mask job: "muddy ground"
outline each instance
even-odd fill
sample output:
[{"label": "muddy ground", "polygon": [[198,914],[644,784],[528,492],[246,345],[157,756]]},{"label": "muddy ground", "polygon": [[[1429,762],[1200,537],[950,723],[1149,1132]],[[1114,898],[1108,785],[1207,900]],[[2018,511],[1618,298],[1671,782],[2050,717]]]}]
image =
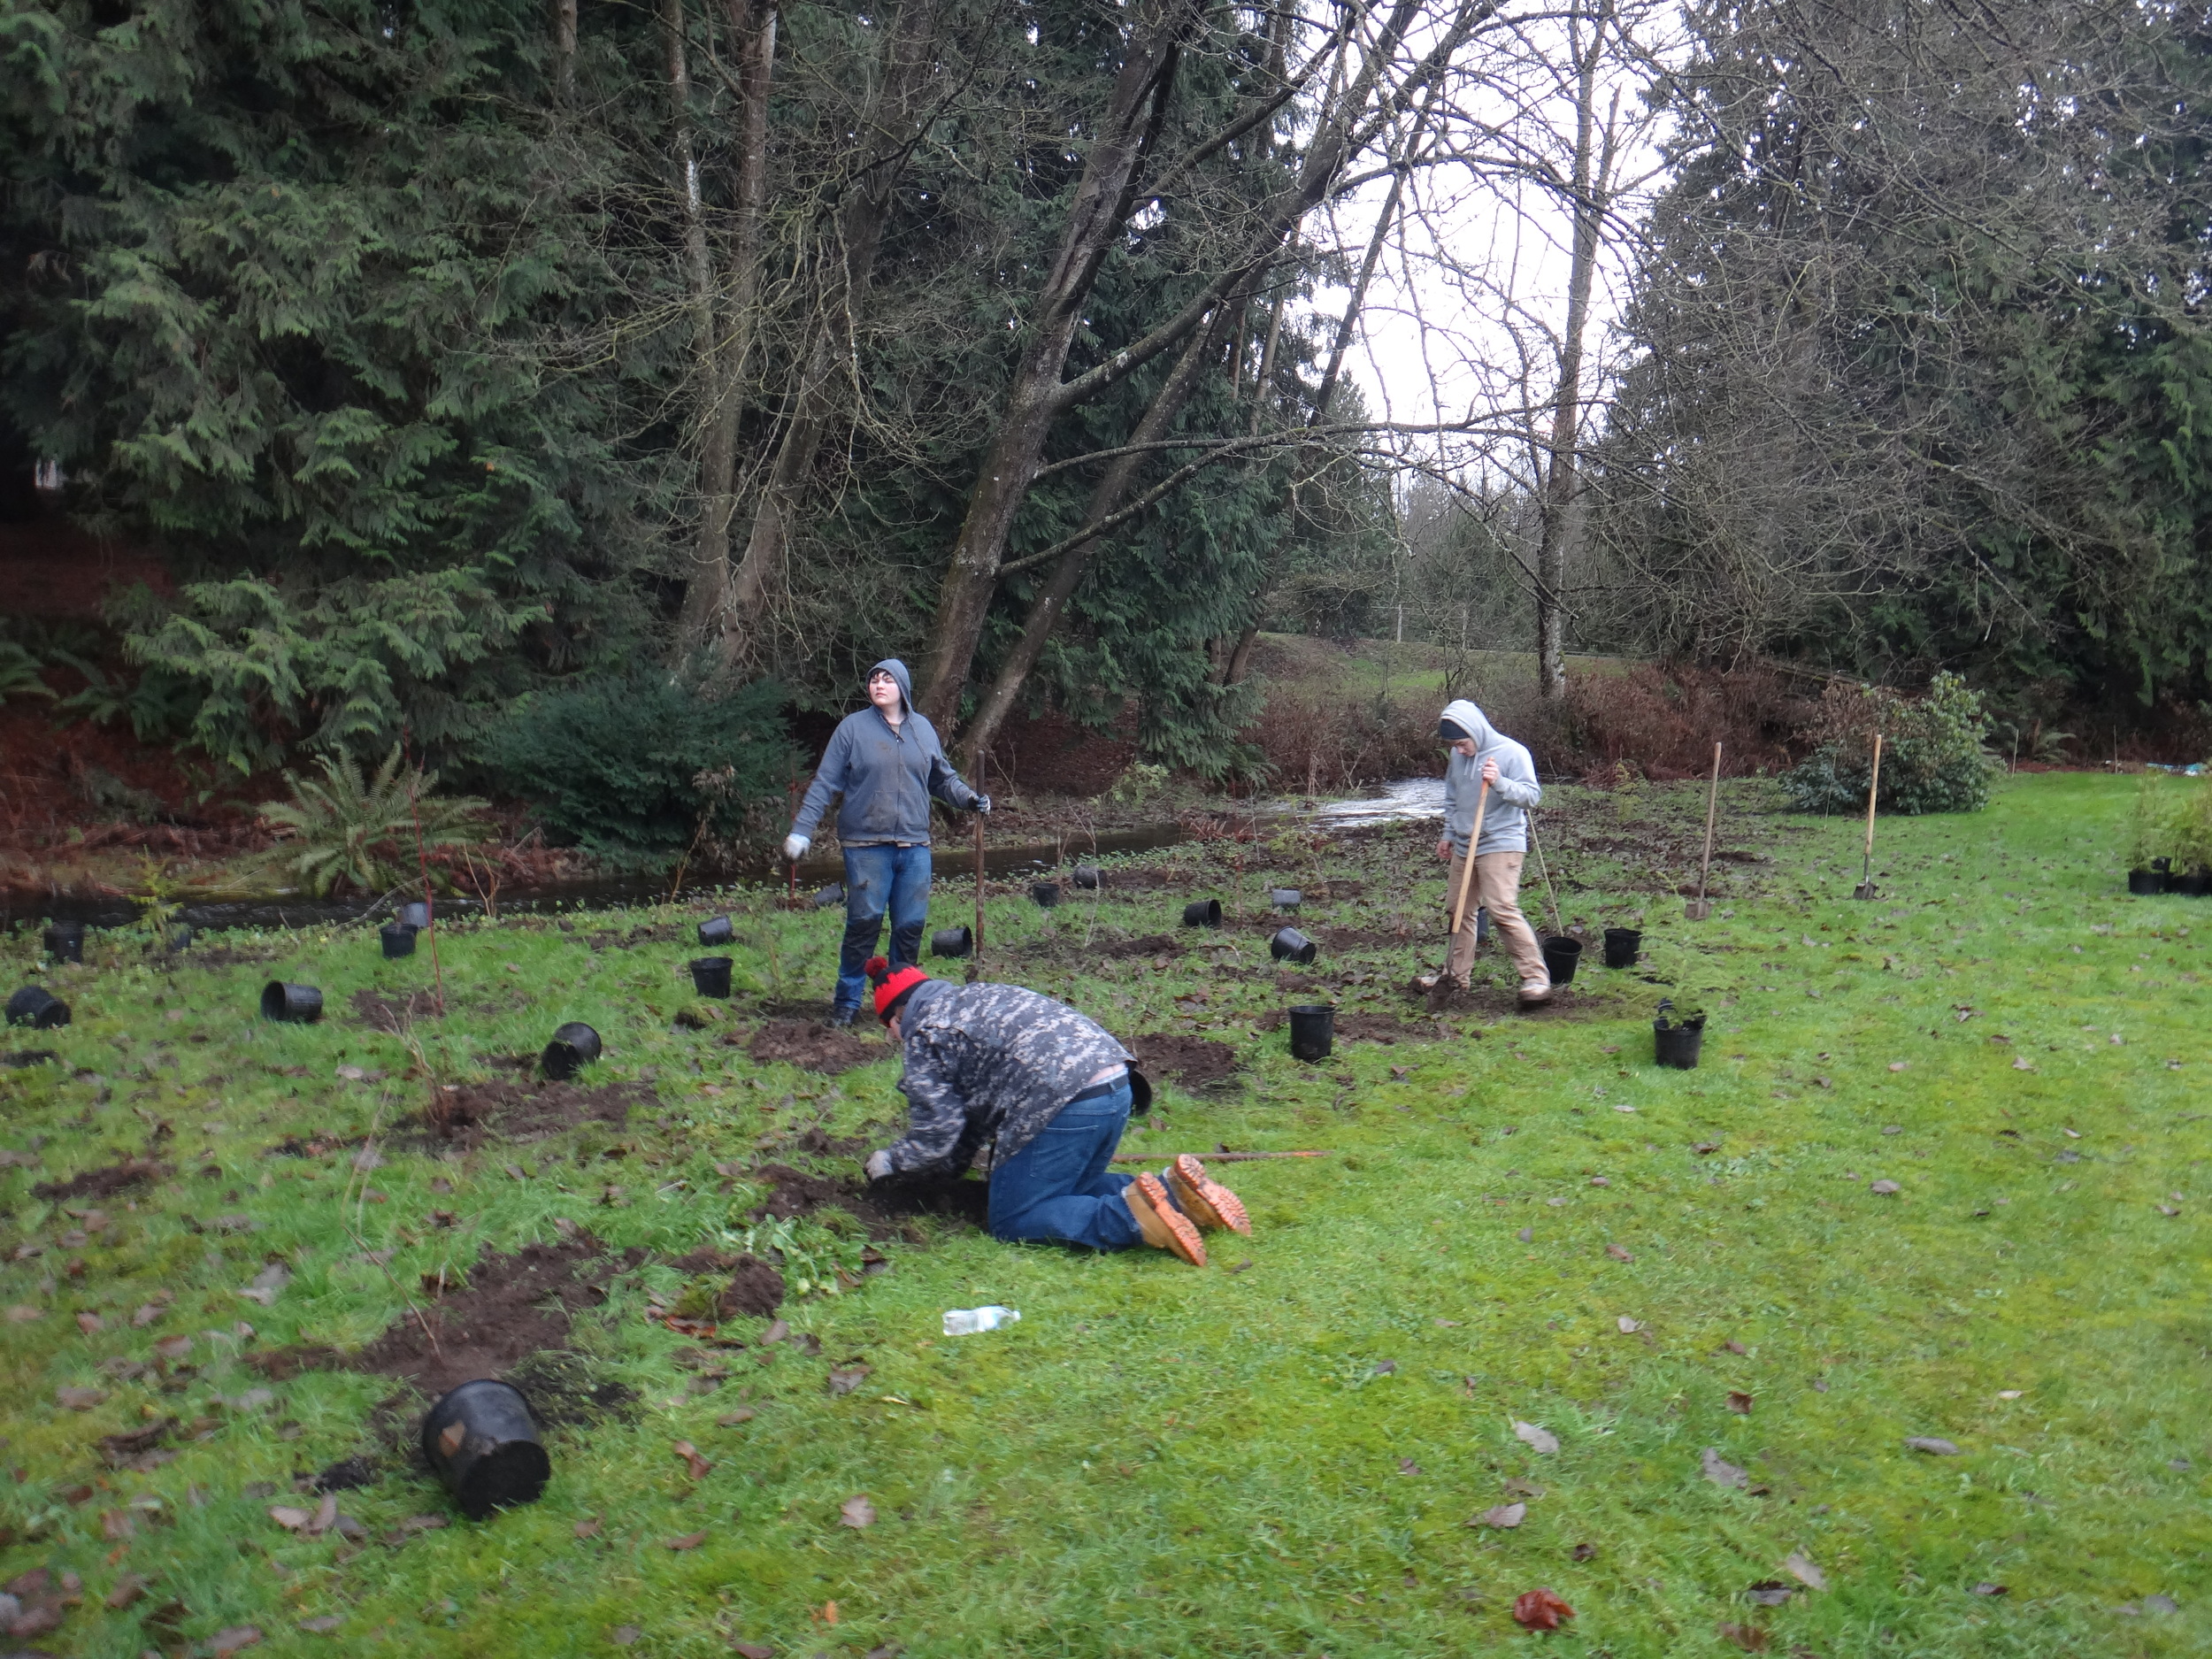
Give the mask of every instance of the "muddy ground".
[{"label": "muddy ground", "polygon": [[657,1101],[651,1086],[639,1081],[587,1087],[564,1082],[487,1082],[444,1086],[441,1095],[448,1115],[446,1124],[432,1127],[441,1142],[463,1150],[476,1150],[492,1139],[512,1143],[535,1141],[592,1122],[618,1131],[626,1127],[630,1110],[655,1107]]},{"label": "muddy ground", "polygon": [[734,1033],[724,1041],[746,1047],[752,1058],[761,1063],[783,1062],[825,1075],[835,1076],[853,1068],[884,1057],[892,1051],[879,1035],[862,1036],[855,1031],[799,1019],[772,1019],[756,1031],[749,1041]]},{"label": "muddy ground", "polygon": [[1128,1045],[1137,1056],[1138,1065],[1149,1080],[1172,1080],[1191,1091],[1222,1085],[1231,1079],[1240,1065],[1235,1049],[1225,1042],[1170,1033],[1146,1033],[1128,1039]]}]

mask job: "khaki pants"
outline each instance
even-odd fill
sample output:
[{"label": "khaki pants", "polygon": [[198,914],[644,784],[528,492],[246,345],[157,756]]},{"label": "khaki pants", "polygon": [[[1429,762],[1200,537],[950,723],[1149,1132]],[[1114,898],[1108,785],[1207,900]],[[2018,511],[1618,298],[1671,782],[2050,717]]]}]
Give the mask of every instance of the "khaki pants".
[{"label": "khaki pants", "polygon": [[[1477,907],[1488,910],[1490,926],[1502,941],[1521,981],[1549,986],[1549,978],[1537,938],[1517,905],[1517,895],[1525,853],[1513,851],[1479,855],[1461,927],[1450,941],[1446,973],[1454,985],[1467,986],[1476,955]],[[1446,891],[1447,918],[1461,878],[1464,856],[1452,857]]]}]

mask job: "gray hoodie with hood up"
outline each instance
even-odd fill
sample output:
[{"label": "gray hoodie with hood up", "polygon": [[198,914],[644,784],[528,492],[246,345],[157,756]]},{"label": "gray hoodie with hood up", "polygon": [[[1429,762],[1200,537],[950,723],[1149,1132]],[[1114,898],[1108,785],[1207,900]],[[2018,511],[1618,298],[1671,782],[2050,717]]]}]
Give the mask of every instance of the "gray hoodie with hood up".
[{"label": "gray hoodie with hood up", "polygon": [[1527,851],[1526,810],[1540,804],[1541,794],[1531,755],[1525,747],[1494,730],[1476,703],[1462,699],[1447,704],[1442,717],[1464,730],[1478,742],[1477,754],[1471,759],[1452,749],[1446,775],[1445,832],[1455,851],[1463,854],[1472,826],[1484,762],[1494,758],[1501,776],[1489,791],[1478,855]]},{"label": "gray hoodie with hood up", "polygon": [[931,843],[930,797],[933,796],[961,810],[972,810],[979,797],[952,768],[932,723],[913,709],[910,672],[902,661],[894,658],[877,663],[869,672],[889,672],[900,687],[904,714],[895,728],[872,703],[843,719],[833,733],[793,825],[795,833],[810,837],[833,795],[843,794],[836,825],[840,841],[846,846],[887,843],[927,846]]}]

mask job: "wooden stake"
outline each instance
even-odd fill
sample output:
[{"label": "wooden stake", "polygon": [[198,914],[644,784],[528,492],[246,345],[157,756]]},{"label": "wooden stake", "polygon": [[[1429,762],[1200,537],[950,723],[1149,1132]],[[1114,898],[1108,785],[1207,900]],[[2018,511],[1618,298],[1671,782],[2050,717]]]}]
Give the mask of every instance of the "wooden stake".
[{"label": "wooden stake", "polygon": [[1475,864],[1476,852],[1486,814],[1488,784],[1486,779],[1481,782],[1466,855],[1452,910],[1448,942],[1459,932],[1463,920],[1465,902]]},{"label": "wooden stake", "polygon": [[1703,919],[1707,912],[1706,889],[1717,810],[1717,789],[1723,749],[1722,742],[1716,741],[1711,778],[1709,788],[1709,805],[1697,897],[1688,908],[1691,919]]},{"label": "wooden stake", "polygon": [[1870,879],[1870,856],[1874,836],[1879,769],[1882,749],[1882,733],[1878,731],[1874,736],[1870,780],[1867,806],[1862,881],[1854,895],[1865,901],[1875,896]]},{"label": "wooden stake", "polygon": [[974,814],[975,855],[975,908],[973,958],[977,972],[980,974],[984,947],[984,914],[985,847],[983,814]]}]

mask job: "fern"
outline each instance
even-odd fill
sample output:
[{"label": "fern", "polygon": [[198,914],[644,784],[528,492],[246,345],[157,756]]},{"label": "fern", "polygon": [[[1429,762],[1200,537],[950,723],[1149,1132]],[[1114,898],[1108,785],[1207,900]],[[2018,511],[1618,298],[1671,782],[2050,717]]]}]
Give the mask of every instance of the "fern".
[{"label": "fern", "polygon": [[291,800],[265,804],[260,816],[283,836],[271,860],[303,880],[319,897],[342,885],[373,894],[396,886],[405,874],[419,813],[421,845],[426,849],[475,843],[488,838],[490,827],[479,818],[487,803],[472,797],[432,795],[438,773],[403,765],[401,746],[396,743],[373,775],[367,775],[355,758],[345,753],[320,757],[321,780],[305,780],[287,771]]}]

